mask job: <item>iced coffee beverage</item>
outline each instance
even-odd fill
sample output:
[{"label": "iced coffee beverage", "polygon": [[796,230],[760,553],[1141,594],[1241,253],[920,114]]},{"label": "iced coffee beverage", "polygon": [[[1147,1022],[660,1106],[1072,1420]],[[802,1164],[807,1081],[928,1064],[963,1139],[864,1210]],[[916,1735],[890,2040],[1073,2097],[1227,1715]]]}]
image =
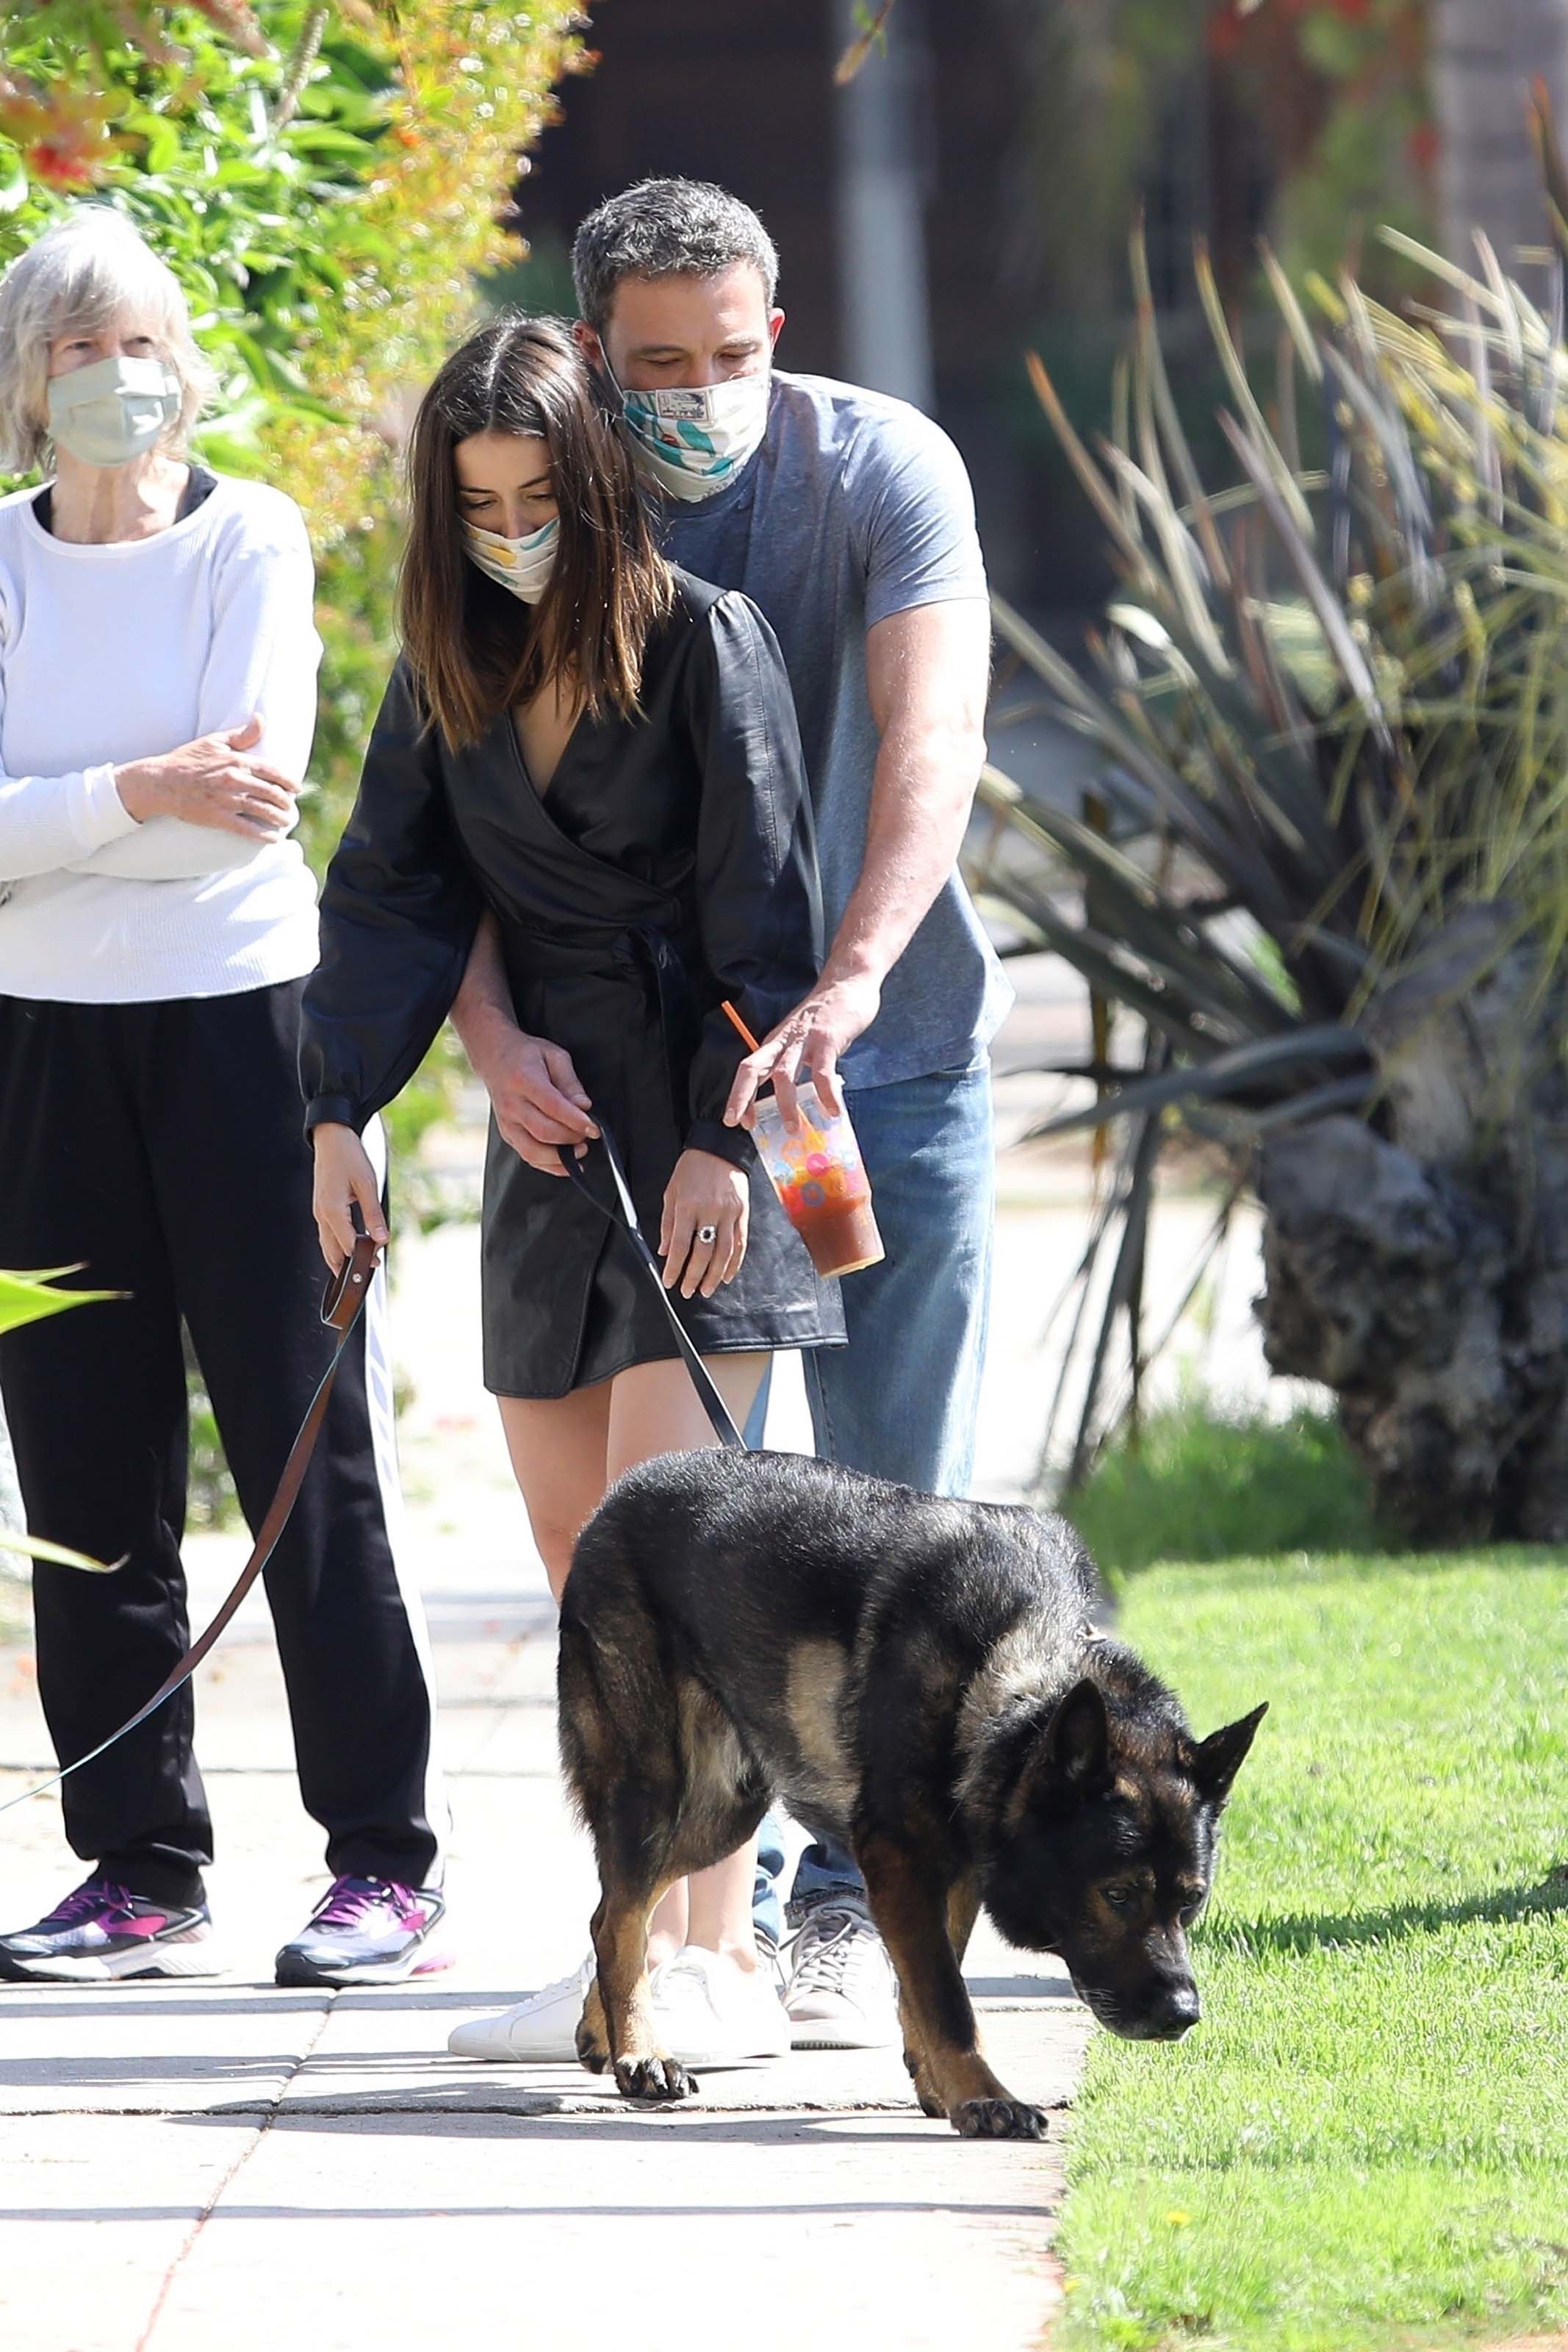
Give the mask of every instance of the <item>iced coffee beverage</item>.
[{"label": "iced coffee beverage", "polygon": [[779,1104],[770,1096],[758,1098],[752,1135],[789,1222],[803,1240],[820,1276],[843,1276],[881,1261],[884,1255],[873,1210],[870,1186],[848,1117],[831,1117],[821,1106],[812,1085],[798,1087],[799,1124],[787,1125]]}]

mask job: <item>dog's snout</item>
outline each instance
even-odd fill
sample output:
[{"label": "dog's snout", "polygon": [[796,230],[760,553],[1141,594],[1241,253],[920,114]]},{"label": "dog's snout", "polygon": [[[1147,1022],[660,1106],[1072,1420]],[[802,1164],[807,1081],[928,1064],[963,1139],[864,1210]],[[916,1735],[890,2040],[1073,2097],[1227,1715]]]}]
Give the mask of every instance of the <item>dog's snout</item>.
[{"label": "dog's snout", "polygon": [[1196,1984],[1188,1982],[1173,1984],[1164,1989],[1155,2004],[1150,2020],[1153,2032],[1160,2039],[1179,2040],[1199,2021],[1201,2006]]}]

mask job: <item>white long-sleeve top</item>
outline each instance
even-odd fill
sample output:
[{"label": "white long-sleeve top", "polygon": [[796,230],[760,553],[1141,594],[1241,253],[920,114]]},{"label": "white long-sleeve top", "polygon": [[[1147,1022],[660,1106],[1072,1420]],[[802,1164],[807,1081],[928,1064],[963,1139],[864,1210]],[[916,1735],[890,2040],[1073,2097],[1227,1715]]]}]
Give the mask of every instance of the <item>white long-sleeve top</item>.
[{"label": "white long-sleeve top", "polygon": [[318,960],[315,887],[297,841],[261,843],[165,816],[138,824],[120,800],[113,769],[259,716],[263,728],[255,756],[303,781],[313,736],[320,645],[312,618],[314,572],[303,520],[294,500],[266,485],[224,477],[193,513],[145,540],[85,546],[55,539],[32,509],[36,488],[0,499],[0,994],[87,1003],[137,1002],[230,993],[302,976]]}]

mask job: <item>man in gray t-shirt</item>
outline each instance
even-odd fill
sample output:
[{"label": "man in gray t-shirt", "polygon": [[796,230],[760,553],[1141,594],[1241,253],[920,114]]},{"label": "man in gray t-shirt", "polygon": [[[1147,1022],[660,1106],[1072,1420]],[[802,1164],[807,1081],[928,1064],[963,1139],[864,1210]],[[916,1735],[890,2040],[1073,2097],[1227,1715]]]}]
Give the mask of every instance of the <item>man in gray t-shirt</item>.
[{"label": "man in gray t-shirt", "polygon": [[[794,690],[815,814],[830,949],[818,987],[742,1066],[727,1116],[739,1120],[758,1086],[810,1072],[832,1108],[841,1083],[870,1176],[885,1260],[844,1280],[847,1348],[811,1350],[805,1370],[820,1454],[936,1494],[967,1491],[988,1310],[994,1184],[988,1045],[1011,995],[955,868],[980,767],[989,656],[988,608],[969,484],[956,449],[932,422],[906,404],[841,383],[772,371],[778,257],[756,214],[718,188],[668,179],[645,183],[599,206],[580,229],[573,254],[583,348],[620,396],[634,456],[655,495],[664,551],[689,572],[750,596],[779,635]],[[801,1923],[786,1996],[796,2047],[876,2046],[897,2038],[892,1977],[850,1857],[816,1845],[800,1861],[790,1909]],[[498,1002],[486,1000],[477,961],[456,1009],[463,1041],[514,1131],[549,1145],[580,1130],[580,1112],[554,1092]],[[764,1934],[781,1926],[770,1894],[757,1915]],[[764,1839],[764,1872],[783,1862]]]},{"label": "man in gray t-shirt", "polygon": [[[956,646],[938,636],[935,676],[885,678],[887,719],[944,730],[937,745],[894,747],[883,787],[909,794],[903,814],[908,835],[932,824],[935,811],[920,806],[922,788],[942,794],[940,835],[947,866],[901,954],[880,979],[881,999],[870,1025],[841,1052],[841,1079],[851,1093],[967,1066],[991,1037],[1010,998],[1007,984],[952,862],[984,749],[972,729],[988,641],[987,591],[967,476],[953,443],[933,422],[905,403],[823,379],[773,371],[763,444],[731,482],[700,502],[665,500],[661,538],[666,553],[695,576],[744,591],[772,623],[789,667],[815,809],[827,938],[836,948],[863,873],[883,736],[867,691],[871,633],[934,606],[963,606]],[[918,1458],[890,1463],[839,1457],[942,1491],[964,1491],[967,1465],[928,1439],[917,1443]],[[902,686],[915,708],[899,709]]]}]

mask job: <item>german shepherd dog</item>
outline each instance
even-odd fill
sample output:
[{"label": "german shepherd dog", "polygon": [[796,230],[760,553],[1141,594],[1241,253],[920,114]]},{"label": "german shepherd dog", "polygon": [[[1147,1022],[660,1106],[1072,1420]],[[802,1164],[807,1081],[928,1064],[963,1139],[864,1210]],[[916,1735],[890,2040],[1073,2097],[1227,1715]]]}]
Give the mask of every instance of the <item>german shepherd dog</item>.
[{"label": "german shepherd dog", "polygon": [[678,2101],[697,2085],[655,2042],[645,1980],[649,1913],[670,1884],[726,1856],[749,1838],[775,1795],[815,1835],[850,1845],[898,1978],[905,2059],[923,2111],[969,2136],[1040,2137],[1043,2114],[1009,2092],[984,2060],[960,1963],[980,1906],[1013,1945],[1061,1956],[1078,1992],[1103,2024],[1129,2039],[1179,2040],[1200,2016],[1185,1934],[1208,1894],[1219,1814],[1265,1707],[1195,1742],[1176,1699],[1125,1647],[1092,1630],[1093,1564],[1064,1520],[1022,1508],[940,1499],[800,1456],[700,1452],[652,1460],[622,1476],[580,1535],[565,1593],[559,1654],[559,1734],[567,1780],[595,1844],[602,1894],[591,1924],[598,1970],[577,2035],[580,2058],[634,2101]]}]

